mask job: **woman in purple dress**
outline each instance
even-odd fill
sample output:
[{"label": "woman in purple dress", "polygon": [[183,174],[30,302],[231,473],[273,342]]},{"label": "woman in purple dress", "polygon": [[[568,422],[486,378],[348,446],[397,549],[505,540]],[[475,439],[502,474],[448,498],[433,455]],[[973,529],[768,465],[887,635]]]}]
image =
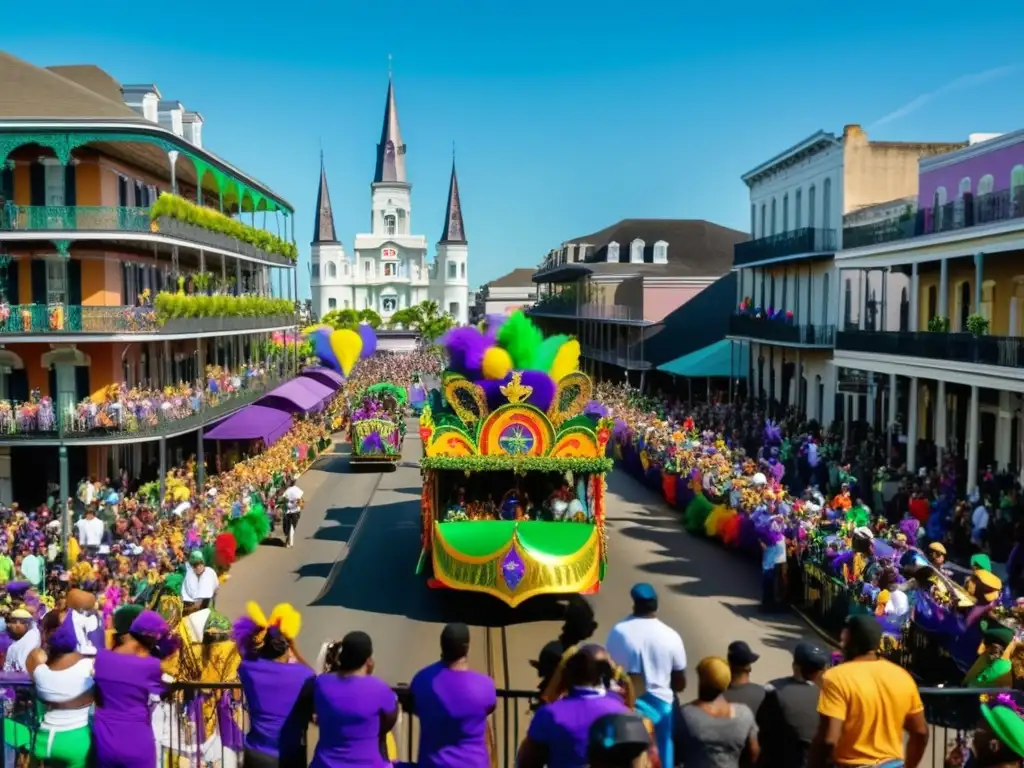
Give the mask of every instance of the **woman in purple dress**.
[{"label": "woman in purple dress", "polygon": [[[116,647],[112,650],[99,650],[95,664],[96,707],[93,719],[93,731],[97,764],[109,768],[156,768],[157,751],[152,721],[152,699],[164,691],[160,659],[168,656],[177,649],[167,624],[159,614],[147,610],[138,613],[129,626],[127,633],[118,633]],[[115,631],[138,609],[126,605],[114,617]]]},{"label": "woman in purple dress", "polygon": [[340,642],[331,644],[327,650],[324,674],[317,677],[314,686],[314,710],[319,728],[319,738],[310,768],[348,768],[353,765],[362,768],[384,768],[390,764],[386,754],[386,737],[397,722],[398,704],[396,695],[387,683],[373,676],[372,640],[365,632],[349,632]]},{"label": "woman in purple dress", "polygon": [[315,673],[298,652],[294,642],[301,628],[301,617],[290,604],[277,605],[268,619],[255,602],[247,604],[247,614],[235,622],[233,634],[242,659],[238,673],[247,705],[250,726],[245,738],[244,765],[248,768],[304,768],[307,764],[305,736],[312,712],[312,692]]}]

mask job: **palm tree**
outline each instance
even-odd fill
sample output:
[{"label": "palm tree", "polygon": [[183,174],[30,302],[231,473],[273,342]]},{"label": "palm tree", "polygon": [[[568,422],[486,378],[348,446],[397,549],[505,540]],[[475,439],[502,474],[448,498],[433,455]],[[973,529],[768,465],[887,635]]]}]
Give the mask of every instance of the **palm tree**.
[{"label": "palm tree", "polygon": [[371,309],[355,310],[346,308],[341,310],[331,310],[322,318],[321,322],[338,330],[343,329],[349,329],[354,330],[361,323],[367,323],[375,329],[381,325],[382,319],[378,313]]},{"label": "palm tree", "polygon": [[436,301],[426,300],[417,305],[402,309],[393,314],[389,321],[389,325],[393,327],[400,325],[418,332],[424,340],[430,344],[454,326],[455,322],[451,315],[441,312],[439,305]]}]

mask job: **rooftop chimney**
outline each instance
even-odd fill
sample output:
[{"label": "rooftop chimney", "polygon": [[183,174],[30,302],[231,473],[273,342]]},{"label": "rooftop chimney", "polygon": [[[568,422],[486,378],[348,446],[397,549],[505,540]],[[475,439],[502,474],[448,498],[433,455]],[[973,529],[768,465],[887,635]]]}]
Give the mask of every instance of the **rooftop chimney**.
[{"label": "rooftop chimney", "polygon": [[155,123],[159,122],[159,102],[162,96],[155,84],[136,84],[134,85],[125,85],[121,87],[122,96],[126,104],[146,119]]},{"label": "rooftop chimney", "polygon": [[202,130],[204,123],[204,119],[200,113],[192,111],[185,111],[182,116],[182,121],[185,139],[198,148],[202,148],[203,144],[202,139]]},{"label": "rooftop chimney", "polygon": [[173,100],[166,100],[160,99],[158,106],[158,121],[160,125],[180,137],[184,137],[183,118],[185,111],[183,106],[179,101]]}]

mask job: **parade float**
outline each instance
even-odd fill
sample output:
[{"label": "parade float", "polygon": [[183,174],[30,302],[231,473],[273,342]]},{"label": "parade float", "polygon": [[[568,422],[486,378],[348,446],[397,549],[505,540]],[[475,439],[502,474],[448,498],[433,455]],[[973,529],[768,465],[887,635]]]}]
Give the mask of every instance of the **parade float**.
[{"label": "parade float", "polygon": [[429,586],[488,594],[514,608],[534,596],[597,592],[605,572],[608,554],[605,526],[605,474],[613,464],[605,455],[612,424],[591,400],[592,381],[578,370],[579,344],[565,335],[546,338],[522,312],[516,312],[504,321],[497,319],[483,330],[471,327],[454,329],[443,339],[449,362],[439,389],[432,391],[420,418],[419,433],[423,443],[422,546],[417,572],[429,571]]},{"label": "parade float", "polygon": [[406,430],[404,413],[407,397],[405,389],[387,382],[382,382],[369,387],[358,397],[350,418],[351,461],[361,463],[398,462],[401,458],[402,447]]}]

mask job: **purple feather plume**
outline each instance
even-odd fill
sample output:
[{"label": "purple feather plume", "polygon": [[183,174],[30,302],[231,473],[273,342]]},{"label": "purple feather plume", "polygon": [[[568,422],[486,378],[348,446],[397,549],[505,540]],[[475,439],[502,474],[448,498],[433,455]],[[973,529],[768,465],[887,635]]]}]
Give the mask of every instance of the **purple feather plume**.
[{"label": "purple feather plume", "polygon": [[257,623],[247,616],[242,616],[233,623],[232,630],[232,638],[241,654],[247,656],[252,653],[252,640],[262,629]]},{"label": "purple feather plume", "polygon": [[908,543],[912,544],[916,543],[920,525],[919,521],[913,518],[909,518],[901,521],[899,525],[899,529],[908,538]]},{"label": "purple feather plume", "polygon": [[556,389],[556,384],[546,372],[540,371],[526,370],[522,372],[521,380],[524,385],[531,387],[533,391],[526,401],[541,410],[546,412],[552,404]]},{"label": "purple feather plume", "polygon": [[442,339],[442,343],[447,353],[449,360],[448,368],[472,380],[480,379],[482,375],[481,369],[485,352],[492,344],[488,338],[476,328],[471,326],[451,329]]},{"label": "purple feather plume", "polygon": [[584,406],[583,413],[593,418],[600,419],[608,416],[608,408],[601,402],[592,399]]},{"label": "purple feather plume", "polygon": [[74,612],[69,610],[60,626],[52,633],[48,639],[47,644],[49,648],[60,653],[70,653],[76,650],[78,646],[78,639],[73,620]]}]

